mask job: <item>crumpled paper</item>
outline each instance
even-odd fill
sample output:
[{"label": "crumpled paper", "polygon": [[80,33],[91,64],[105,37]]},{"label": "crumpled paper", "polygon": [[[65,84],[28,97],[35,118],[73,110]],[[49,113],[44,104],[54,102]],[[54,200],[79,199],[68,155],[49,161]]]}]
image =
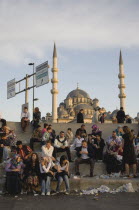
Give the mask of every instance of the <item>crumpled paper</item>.
[{"label": "crumpled paper", "polygon": [[93,195],[99,193],[111,193],[126,192],[135,192],[134,187],[133,189],[132,183],[128,183],[128,184],[123,185],[117,188],[118,189],[110,190],[110,188],[104,185],[102,185],[98,188],[95,189],[95,188],[87,190],[83,190],[82,193],[84,195]]}]

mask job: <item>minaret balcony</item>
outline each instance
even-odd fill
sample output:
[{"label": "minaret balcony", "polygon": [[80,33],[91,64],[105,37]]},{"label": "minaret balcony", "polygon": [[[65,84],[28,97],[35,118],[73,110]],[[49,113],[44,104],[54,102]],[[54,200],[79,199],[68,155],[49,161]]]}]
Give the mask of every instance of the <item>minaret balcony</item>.
[{"label": "minaret balcony", "polygon": [[58,94],[60,92],[56,89],[52,89],[51,92],[53,94]]},{"label": "minaret balcony", "polygon": [[126,88],[125,84],[119,84],[118,87],[119,89],[124,88]]},{"label": "minaret balcony", "polygon": [[126,94],[124,93],[120,94],[117,96],[120,98],[126,98]]},{"label": "minaret balcony", "polygon": [[121,78],[125,78],[125,74],[121,74],[121,72],[118,76],[119,80]]},{"label": "minaret balcony", "polygon": [[58,68],[52,68],[51,70],[54,74],[54,72],[58,72]]},{"label": "minaret balcony", "polygon": [[58,83],[60,81],[57,79],[51,79],[51,83]]}]

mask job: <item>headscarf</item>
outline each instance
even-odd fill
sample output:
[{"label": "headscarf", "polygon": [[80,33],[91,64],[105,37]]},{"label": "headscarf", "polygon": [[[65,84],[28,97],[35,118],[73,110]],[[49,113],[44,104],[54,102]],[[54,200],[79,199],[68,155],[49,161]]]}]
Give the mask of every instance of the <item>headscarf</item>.
[{"label": "headscarf", "polygon": [[17,162],[17,159],[21,156],[17,154],[14,154],[11,160],[12,165],[15,167],[16,167],[21,164],[21,160],[20,162]]}]

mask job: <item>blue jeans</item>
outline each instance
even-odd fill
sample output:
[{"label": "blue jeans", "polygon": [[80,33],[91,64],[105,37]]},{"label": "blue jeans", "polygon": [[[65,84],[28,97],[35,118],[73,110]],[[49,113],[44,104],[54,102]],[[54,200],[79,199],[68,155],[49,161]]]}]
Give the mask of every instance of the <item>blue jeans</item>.
[{"label": "blue jeans", "polygon": [[45,181],[43,178],[42,182],[42,186],[41,189],[42,193],[47,193],[51,191],[50,186],[51,181],[51,177],[47,176],[47,178]]},{"label": "blue jeans", "polygon": [[70,189],[69,184],[69,179],[67,175],[63,175],[65,176],[60,176],[58,177],[58,181],[56,191],[59,192],[60,191],[60,187],[63,181],[65,182],[66,190],[68,193]]}]

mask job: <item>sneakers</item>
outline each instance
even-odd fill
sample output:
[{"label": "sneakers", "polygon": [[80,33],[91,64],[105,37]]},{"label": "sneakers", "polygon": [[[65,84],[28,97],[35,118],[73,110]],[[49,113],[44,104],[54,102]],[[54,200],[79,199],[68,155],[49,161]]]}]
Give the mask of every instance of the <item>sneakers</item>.
[{"label": "sneakers", "polygon": [[43,196],[45,196],[45,193],[43,192],[40,194]]},{"label": "sneakers", "polygon": [[69,192],[67,191],[64,193],[67,195],[69,195]]},{"label": "sneakers", "polygon": [[47,192],[46,195],[49,196],[50,196],[50,192]]}]

